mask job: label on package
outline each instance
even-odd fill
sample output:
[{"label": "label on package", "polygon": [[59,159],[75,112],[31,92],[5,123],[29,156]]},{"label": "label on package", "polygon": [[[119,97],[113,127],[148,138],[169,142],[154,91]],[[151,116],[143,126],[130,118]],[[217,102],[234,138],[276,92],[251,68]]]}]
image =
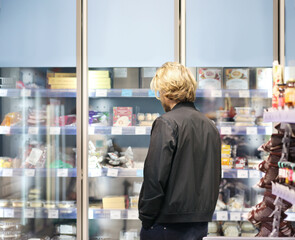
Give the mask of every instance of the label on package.
[{"label": "label on package", "polygon": [[109,177],[117,177],[118,175],[118,169],[114,169],[110,168],[109,170],[108,168],[107,175]]},{"label": "label on package", "polygon": [[237,212],[231,212],[230,215],[230,221],[240,221],[241,219],[241,213]]},{"label": "label on package", "polygon": [[7,95],[7,89],[0,89],[0,97],[6,97]]},{"label": "label on package", "polygon": [[248,170],[237,170],[237,178],[248,178]]},{"label": "label on package", "polygon": [[14,218],[14,209],[4,209],[4,218]]},{"label": "label on package", "polygon": [[28,130],[28,134],[31,135],[38,135],[39,131],[39,128],[37,127],[29,127]]},{"label": "label on package", "polygon": [[54,209],[49,209],[48,212],[48,218],[53,219],[55,219],[59,217],[59,211]]},{"label": "label on package", "polygon": [[128,214],[127,218],[130,219],[138,219],[138,211],[136,210],[128,210]]},{"label": "label on package", "polygon": [[32,209],[28,208],[27,210],[26,208],[24,214],[25,212],[25,218],[34,218],[35,217],[35,213],[34,209]]},{"label": "label on package", "polygon": [[35,175],[35,169],[25,169],[25,176],[30,177],[34,177]]},{"label": "label on package", "polygon": [[227,221],[228,219],[228,212],[226,211],[220,211],[216,212],[216,220],[219,221]]},{"label": "label on package", "polygon": [[5,177],[12,177],[13,175],[13,169],[3,169],[2,172],[2,176]]}]

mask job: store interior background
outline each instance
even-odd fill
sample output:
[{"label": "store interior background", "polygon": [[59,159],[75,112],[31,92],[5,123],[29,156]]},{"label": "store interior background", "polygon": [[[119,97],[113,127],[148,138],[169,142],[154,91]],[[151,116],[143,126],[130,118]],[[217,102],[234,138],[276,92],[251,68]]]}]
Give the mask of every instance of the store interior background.
[{"label": "store interior background", "polygon": [[[231,127],[231,134],[221,133],[225,145],[234,145],[235,157],[245,158],[249,161],[261,161],[264,155],[256,149],[269,139],[271,126],[261,122],[263,110],[271,106],[272,79],[265,80],[265,89],[257,89],[257,68],[271,68],[274,60],[284,61],[285,69],[284,76],[286,81],[295,77],[295,0],[285,0],[285,30],[280,32],[274,26],[274,9],[282,0],[185,0],[146,0],[142,1],[128,0],[88,0],[88,14],[87,45],[87,57],[79,56],[77,52],[80,42],[77,26],[77,2],[73,0],[28,1],[14,0],[1,0],[0,8],[0,77],[13,79],[20,82],[20,88],[9,88],[5,91],[0,91],[0,121],[10,112],[19,112],[23,118],[14,125],[10,125],[9,134],[5,128],[0,128],[0,156],[10,158],[12,172],[0,168],[0,212],[0,224],[6,221],[23,227],[19,234],[29,237],[60,239],[63,234],[72,239],[88,236],[92,239],[138,239],[141,223],[137,218],[136,201],[142,179],[142,169],[150,138],[151,119],[144,125],[140,125],[139,114],[164,114],[161,104],[147,88],[157,68],[167,61],[178,61],[189,67],[198,81],[200,68],[220,69],[222,81],[220,89],[198,89],[195,106],[217,123],[220,131],[222,127]],[[260,200],[263,190],[256,187],[259,177],[239,176],[234,164],[228,169],[224,169],[220,200],[226,204],[233,200],[232,206],[221,207],[214,216],[214,222],[231,221],[231,211],[238,212],[239,216],[235,221],[244,222],[247,211]],[[89,154],[89,159],[83,158],[77,152],[78,143],[85,140],[83,134],[97,145],[95,154],[105,156],[110,148],[110,139],[117,145],[116,149],[124,153],[131,145],[135,164],[130,168],[122,168],[112,173],[113,166],[107,164],[102,171],[97,171],[101,166],[97,161],[94,166],[90,159],[93,155]],[[76,75],[75,89],[53,90],[48,82],[50,73],[61,73],[72,74],[78,72],[77,59],[82,59],[90,71],[103,71],[108,74],[97,86],[89,91],[89,95],[78,96],[79,81],[84,88],[86,79]],[[229,125],[218,125],[218,111],[224,109],[228,111],[230,107],[251,107],[255,116],[255,123],[247,127],[257,127],[257,134],[247,132],[245,126],[239,128],[231,117],[225,117]],[[89,124],[89,132],[80,125],[72,123],[68,126],[56,124],[56,117],[76,114],[77,119],[89,120],[89,116],[78,116],[77,110],[83,102],[92,111],[99,113],[108,113],[108,120],[100,125]],[[225,80],[227,69],[249,69],[249,88],[228,91]],[[132,107],[131,126],[115,129],[113,107]],[[32,148],[43,149],[45,164],[41,167],[32,166],[35,172],[26,171],[26,162]],[[119,196],[111,209],[103,207],[103,198]],[[45,115],[46,121],[27,122],[32,113]],[[33,208],[29,202],[42,201],[42,207]],[[77,183],[85,172],[83,179],[87,184],[77,188]],[[278,39],[284,31],[284,43],[279,43]],[[21,207],[14,207],[13,201],[21,201]],[[123,195],[125,208],[118,207]],[[105,83],[111,84],[109,88],[98,87]],[[68,203],[69,210],[59,206]],[[274,29],[279,34],[274,42]],[[240,170],[249,170],[247,163]],[[80,198],[78,192],[89,194]],[[28,215],[28,210],[33,209],[33,215]],[[295,219],[295,210],[289,217]],[[282,44],[285,52],[279,52]],[[88,204],[82,203],[86,198]],[[87,81],[92,81],[89,75]],[[89,171],[84,169],[88,165]]]}]

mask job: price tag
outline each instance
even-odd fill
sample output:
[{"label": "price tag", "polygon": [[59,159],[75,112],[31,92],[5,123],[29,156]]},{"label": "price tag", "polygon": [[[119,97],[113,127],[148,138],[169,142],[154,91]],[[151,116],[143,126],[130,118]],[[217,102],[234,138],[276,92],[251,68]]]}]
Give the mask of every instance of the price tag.
[{"label": "price tag", "polygon": [[102,175],[101,170],[102,169],[91,169],[91,176],[94,177],[100,177]]},{"label": "price tag", "polygon": [[240,178],[248,178],[248,170],[237,170],[237,177]]},{"label": "price tag", "polygon": [[240,221],[241,219],[241,213],[237,212],[231,212],[230,215],[230,221]]},{"label": "price tag", "polygon": [[34,177],[35,175],[35,169],[25,169],[25,176],[30,177]]},{"label": "price tag", "polygon": [[227,221],[228,219],[228,212],[226,211],[219,211],[217,212],[216,213],[217,218],[216,216],[217,220],[218,221]]},{"label": "price tag", "polygon": [[139,177],[143,177],[143,169],[140,169],[136,170],[136,176]]},{"label": "price tag", "polygon": [[261,178],[260,173],[259,171],[255,170],[249,170],[249,178]]},{"label": "price tag", "polygon": [[122,89],[121,96],[124,97],[132,97],[132,89]]},{"label": "price tag", "polygon": [[50,127],[50,135],[60,135],[61,129],[60,127]]},{"label": "price tag", "polygon": [[1,207],[0,212],[0,218],[3,218],[4,216],[4,211]]},{"label": "price tag", "polygon": [[127,78],[127,68],[116,68],[112,69],[114,70],[114,77],[117,78]]},{"label": "price tag", "polygon": [[249,98],[250,96],[250,92],[247,90],[240,90],[239,93],[239,97],[242,98]]},{"label": "price tag", "polygon": [[10,134],[10,127],[5,126],[1,126],[0,129],[0,134],[6,135]]},{"label": "price tag", "polygon": [[211,97],[215,98],[219,98],[222,97],[222,91],[220,90],[212,90],[211,93]]},{"label": "price tag", "polygon": [[7,95],[7,89],[0,89],[0,96],[2,97],[6,97]]},{"label": "price tag", "polygon": [[35,217],[35,213],[34,209],[25,209],[25,218],[34,218]]},{"label": "price tag", "polygon": [[265,127],[265,134],[268,135],[272,135],[272,127]]},{"label": "price tag", "polygon": [[151,90],[149,90],[148,93],[148,97],[155,97],[155,92]]},{"label": "price tag", "polygon": [[108,168],[107,175],[109,177],[117,177],[118,175],[118,169],[114,169],[110,168],[109,170]]},{"label": "price tag", "polygon": [[22,89],[21,92],[21,97],[30,97],[31,95],[31,90],[29,89]]},{"label": "price tag", "polygon": [[2,172],[2,176],[5,177],[12,177],[13,175],[13,169],[3,169]]},{"label": "price tag", "polygon": [[143,77],[146,78],[153,78],[156,73],[157,69],[153,67],[149,67],[151,68],[143,68]]},{"label": "price tag", "polygon": [[88,214],[88,218],[90,219],[94,219],[94,216],[93,209],[89,209]]},{"label": "price tag", "polygon": [[221,127],[220,129],[221,135],[231,135],[232,133],[232,128],[230,127]]},{"label": "price tag", "polygon": [[95,135],[95,127],[89,127],[88,130],[88,134],[91,135]]},{"label": "price tag", "polygon": [[121,211],[119,210],[111,210],[110,213],[110,219],[121,219]]},{"label": "price tag", "polygon": [[57,169],[57,177],[68,177],[68,169],[66,168],[64,169]]},{"label": "price tag", "polygon": [[59,216],[59,211],[54,209],[49,209],[48,212],[48,218],[53,219],[57,219]]},{"label": "price tag", "polygon": [[28,130],[28,134],[31,135],[38,135],[39,131],[39,128],[37,127],[29,127]]},{"label": "price tag", "polygon": [[4,209],[4,218],[14,218],[14,209]]},{"label": "price tag", "polygon": [[138,211],[136,210],[130,210],[129,209],[127,218],[130,219],[138,219]]},{"label": "price tag", "polygon": [[111,130],[111,135],[122,135],[122,127],[112,127]]},{"label": "price tag", "polygon": [[94,96],[99,97],[107,97],[107,90],[103,89],[97,89],[96,91],[96,95]]},{"label": "price tag", "polygon": [[247,127],[246,130],[246,134],[249,135],[257,135],[258,132],[257,127]]},{"label": "price tag", "polygon": [[135,135],[145,135],[146,133],[146,128],[144,127],[135,127]]}]

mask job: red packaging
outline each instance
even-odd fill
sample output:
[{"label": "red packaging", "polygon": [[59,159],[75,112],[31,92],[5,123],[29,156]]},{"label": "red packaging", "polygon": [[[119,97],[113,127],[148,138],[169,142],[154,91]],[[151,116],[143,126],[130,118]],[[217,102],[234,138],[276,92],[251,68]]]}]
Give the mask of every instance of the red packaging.
[{"label": "red packaging", "polygon": [[132,114],[133,110],[132,107],[114,107],[113,110],[113,126],[132,126]]}]

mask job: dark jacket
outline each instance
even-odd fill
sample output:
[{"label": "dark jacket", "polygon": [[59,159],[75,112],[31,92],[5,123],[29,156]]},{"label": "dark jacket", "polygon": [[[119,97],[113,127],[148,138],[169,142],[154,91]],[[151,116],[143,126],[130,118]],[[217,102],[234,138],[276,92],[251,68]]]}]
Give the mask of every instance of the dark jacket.
[{"label": "dark jacket", "polygon": [[214,212],[218,195],[221,176],[221,142],[219,133],[213,122],[197,110],[192,102],[186,102],[184,103],[179,103],[170,111],[155,120],[152,127],[150,144],[144,167],[144,180],[139,199],[139,217],[145,228],[149,227],[156,223],[202,222],[208,222],[212,220],[212,216]]}]

